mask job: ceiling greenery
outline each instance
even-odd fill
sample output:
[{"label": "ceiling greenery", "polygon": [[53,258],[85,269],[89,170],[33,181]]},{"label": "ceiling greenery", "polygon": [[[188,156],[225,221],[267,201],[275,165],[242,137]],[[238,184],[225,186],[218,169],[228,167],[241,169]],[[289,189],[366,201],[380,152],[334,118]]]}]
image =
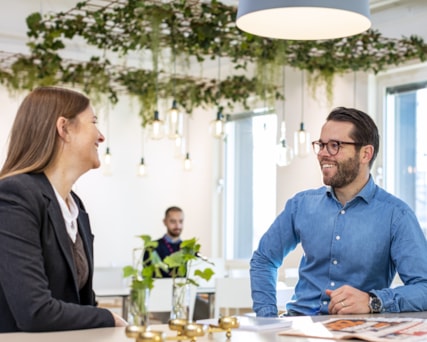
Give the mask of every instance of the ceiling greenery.
[{"label": "ceiling greenery", "polygon": [[[81,87],[85,92],[99,99],[106,97],[115,104],[123,93],[134,96],[140,100],[143,124],[149,122],[159,99],[174,98],[190,114],[195,107],[228,106],[240,104],[248,108],[248,99],[255,97],[265,100],[283,98],[277,77],[283,64],[303,70],[307,70],[312,80],[321,80],[331,87],[333,75],[361,71],[376,73],[390,66],[416,60],[425,61],[427,54],[427,46],[421,38],[415,36],[390,39],[373,30],[348,38],[319,41],[272,40],[251,35],[241,31],[235,26],[236,8],[214,0],[207,2],[192,0],[163,1],[159,0],[87,0],[79,3],[66,12],[51,13],[43,16],[39,13],[32,13],[27,19],[30,54],[15,56],[8,65],[0,62],[0,81],[12,90],[31,89],[38,85],[68,84]],[[194,62],[202,64],[220,58],[232,64],[233,72],[220,78],[194,73]],[[72,45],[88,46],[86,59],[66,58],[64,53]]]}]

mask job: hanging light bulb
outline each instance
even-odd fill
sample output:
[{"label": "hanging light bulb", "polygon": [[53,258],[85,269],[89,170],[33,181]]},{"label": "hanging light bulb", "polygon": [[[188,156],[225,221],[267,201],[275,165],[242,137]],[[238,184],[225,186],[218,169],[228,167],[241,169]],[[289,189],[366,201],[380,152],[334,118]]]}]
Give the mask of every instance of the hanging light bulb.
[{"label": "hanging light bulb", "polygon": [[109,176],[112,175],[111,166],[112,161],[112,157],[110,147],[110,110],[109,105],[106,105],[104,117],[106,122],[106,132],[105,136],[106,140],[106,149],[103,158],[103,163],[102,172],[105,176]]},{"label": "hanging light bulb", "polygon": [[166,125],[167,135],[169,139],[176,139],[176,137],[182,135],[183,125],[183,115],[179,110],[176,100],[174,100],[173,99],[172,106],[168,111],[166,115]]},{"label": "hanging light bulb", "polygon": [[[223,138],[225,134],[225,123],[224,116],[222,113],[222,108],[220,107],[219,106],[216,116],[215,120],[212,120],[209,125],[210,132],[213,137],[219,139]],[[221,86],[220,88],[221,82],[221,57],[219,54],[218,59],[218,75],[217,77],[218,87],[217,96],[219,102],[221,98]]]},{"label": "hanging light bulb", "polygon": [[310,133],[305,130],[304,128],[304,124],[302,121],[300,124],[300,129],[294,133],[294,138],[295,154],[300,157],[304,157],[308,155],[310,152]]},{"label": "hanging light bulb", "polygon": [[109,147],[107,147],[105,152],[104,157],[103,173],[105,176],[109,176],[112,175],[111,167],[111,163],[112,157],[111,152]]},{"label": "hanging light bulb", "polygon": [[211,121],[210,125],[210,129],[211,135],[215,138],[221,139],[225,134],[225,122],[223,119],[223,115],[221,111],[222,110],[219,110],[216,115],[216,119]]},{"label": "hanging light bulb", "polygon": [[144,126],[141,131],[141,152],[142,156],[138,165],[137,172],[137,176],[142,177],[144,177],[147,173],[147,167],[144,160],[145,150],[145,133]]},{"label": "hanging light bulb", "polygon": [[106,151],[104,155],[104,161],[105,165],[110,166],[111,164],[111,154],[109,146],[108,148],[107,146]]},{"label": "hanging light bulb", "polygon": [[310,134],[305,129],[303,120],[304,118],[304,72],[302,72],[301,87],[301,118],[300,129],[294,133],[294,141],[295,155],[299,157],[305,157],[310,154],[311,149]]},{"label": "hanging light bulb", "polygon": [[189,118],[187,115],[186,126],[186,133],[185,131],[186,136],[185,143],[186,153],[184,161],[184,170],[187,171],[191,171],[192,167],[192,161],[190,158],[190,152],[189,154],[190,146],[190,142],[189,123]]},{"label": "hanging light bulb", "polygon": [[181,159],[184,154],[184,139],[182,136],[178,135],[176,135],[174,142],[174,156]]},{"label": "hanging light bulb", "polygon": [[191,171],[192,167],[192,159],[191,161],[190,156],[188,152],[187,151],[184,161],[184,170],[187,171]]},{"label": "hanging light bulb", "polygon": [[282,118],[279,143],[276,146],[276,164],[280,167],[287,166],[292,162],[294,155],[292,147],[288,146],[287,147],[286,136],[285,109],[285,105],[286,73],[286,68],[287,67],[283,66],[283,75],[282,79],[283,83],[283,94],[284,98],[282,104]]},{"label": "hanging light bulb", "polygon": [[276,162],[279,167],[281,167],[289,165],[292,161],[294,156],[292,147],[287,146],[286,139],[286,132],[285,121],[282,121],[281,126],[281,134],[279,143],[276,146]]},{"label": "hanging light bulb", "polygon": [[154,119],[151,125],[151,138],[155,140],[158,140],[163,138],[164,136],[164,123],[159,117],[159,113],[156,109],[154,112]]},{"label": "hanging light bulb", "polygon": [[138,166],[138,170],[137,174],[138,176],[143,177],[147,174],[147,168],[144,161],[144,160],[143,156],[140,161],[140,164]]}]

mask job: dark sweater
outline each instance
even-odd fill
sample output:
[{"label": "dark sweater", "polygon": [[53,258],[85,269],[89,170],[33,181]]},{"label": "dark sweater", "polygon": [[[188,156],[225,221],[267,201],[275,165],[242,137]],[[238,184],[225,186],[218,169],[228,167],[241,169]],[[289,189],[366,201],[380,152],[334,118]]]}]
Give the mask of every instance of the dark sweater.
[{"label": "dark sweater", "polygon": [[[162,261],[166,256],[167,256],[179,250],[182,240],[178,240],[177,242],[171,242],[167,241],[165,237],[163,237],[157,240],[158,244],[158,245],[155,250],[158,254]],[[171,277],[170,273],[169,269],[169,273],[165,272],[161,269],[162,277],[168,278]],[[146,252],[144,255],[144,259],[145,261],[148,257],[147,253]]]}]

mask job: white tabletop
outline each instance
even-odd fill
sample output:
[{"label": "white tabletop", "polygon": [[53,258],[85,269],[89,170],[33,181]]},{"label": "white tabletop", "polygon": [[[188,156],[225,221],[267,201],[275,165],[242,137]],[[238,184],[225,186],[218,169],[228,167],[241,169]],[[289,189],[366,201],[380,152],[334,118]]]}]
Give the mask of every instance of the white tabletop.
[{"label": "white tabletop", "polygon": [[[9,342],[73,342],[77,341],[92,342],[131,342],[136,340],[126,336],[124,328],[103,328],[95,329],[59,332],[41,333],[12,333],[0,334],[0,341]],[[305,342],[314,340],[300,337],[287,337],[278,335],[279,330],[262,331],[262,332],[243,331],[238,329],[233,329],[230,342]],[[301,324],[301,320],[314,321],[318,321],[328,319],[334,317],[350,317],[354,318],[359,317],[378,317],[382,316],[389,317],[398,317],[427,318],[427,312],[409,313],[396,314],[374,315],[329,316],[329,315],[309,317],[293,317],[288,319]],[[203,342],[214,341],[228,341],[224,332],[218,332],[211,335],[207,334],[202,337],[198,337],[197,341]],[[153,325],[150,329],[165,331],[170,340],[177,335],[175,332],[169,330],[167,325]]]},{"label": "white tabletop", "polygon": [[[0,334],[0,341],[11,342],[73,342],[79,341],[90,342],[132,342],[136,340],[126,336],[124,328],[103,328],[101,329],[94,329],[62,332],[40,333],[22,333]],[[265,342],[284,341],[288,342],[297,341],[307,341],[306,339],[300,338],[296,338],[282,337],[277,335],[278,330],[259,333],[255,332],[233,330],[230,342]],[[216,341],[228,341],[224,332],[216,332],[211,335],[207,334],[202,337],[197,337],[197,341],[201,342]],[[168,337],[175,337],[177,332],[169,331],[167,325],[153,326],[151,330],[161,330],[166,331]]]}]

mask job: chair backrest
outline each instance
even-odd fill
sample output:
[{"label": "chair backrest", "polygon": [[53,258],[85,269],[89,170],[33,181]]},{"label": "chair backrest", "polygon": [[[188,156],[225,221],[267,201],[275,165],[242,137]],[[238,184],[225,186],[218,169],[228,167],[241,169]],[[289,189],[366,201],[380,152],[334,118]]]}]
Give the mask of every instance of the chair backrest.
[{"label": "chair backrest", "polygon": [[[160,278],[155,280],[153,288],[150,293],[149,304],[149,312],[170,312],[172,307],[173,285],[173,278]],[[196,290],[194,286],[190,286],[189,293],[189,305],[190,317],[192,317],[195,302],[196,294]],[[177,280],[180,281],[180,279]]]},{"label": "chair backrest", "polygon": [[276,291],[277,307],[279,311],[285,311],[286,309],[286,303],[291,300],[295,290],[294,286],[288,286],[286,283],[282,282],[278,282],[277,284]]},{"label": "chair backrest", "polygon": [[106,290],[114,292],[114,290],[124,289],[126,288],[127,280],[123,278],[123,267],[95,267],[94,271],[93,280],[93,287],[96,294],[97,290],[102,291],[106,291]]},{"label": "chair backrest", "polygon": [[149,312],[162,312],[171,311],[172,301],[172,294],[173,278],[159,278],[154,281],[154,288],[150,291],[149,306]]},{"label": "chair backrest", "polygon": [[244,278],[249,277],[250,262],[249,259],[229,259],[225,261],[225,265],[227,276],[227,277],[238,278]]},{"label": "chair backrest", "polygon": [[215,294],[214,317],[219,319],[220,313],[220,309],[225,307],[227,316],[230,308],[236,309],[249,308],[253,307],[252,306],[251,289],[250,282],[250,278],[246,277],[244,278],[217,278],[215,281]]},{"label": "chair backrest", "polygon": [[291,267],[292,268],[285,268],[284,271],[285,277],[285,281],[286,285],[291,286],[295,286],[298,281],[299,277],[299,270],[296,266],[295,268]]}]

